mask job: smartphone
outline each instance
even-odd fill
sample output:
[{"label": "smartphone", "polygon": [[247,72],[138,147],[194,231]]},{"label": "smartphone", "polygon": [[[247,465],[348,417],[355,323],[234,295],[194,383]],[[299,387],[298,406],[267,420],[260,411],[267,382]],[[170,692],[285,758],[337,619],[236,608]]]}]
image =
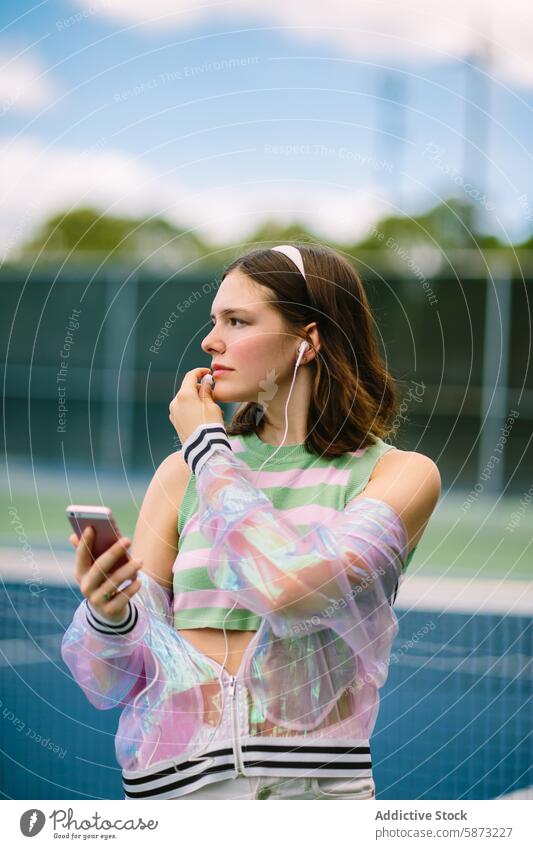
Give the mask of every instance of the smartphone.
[{"label": "smartphone", "polygon": [[[121,537],[117,524],[109,507],[101,506],[71,504],[66,507],[67,518],[79,540],[86,527],[90,526],[94,528],[95,533],[92,548],[93,561],[103,553]],[[130,560],[129,552],[125,551],[124,555],[117,562],[112,572],[119,568]]]}]

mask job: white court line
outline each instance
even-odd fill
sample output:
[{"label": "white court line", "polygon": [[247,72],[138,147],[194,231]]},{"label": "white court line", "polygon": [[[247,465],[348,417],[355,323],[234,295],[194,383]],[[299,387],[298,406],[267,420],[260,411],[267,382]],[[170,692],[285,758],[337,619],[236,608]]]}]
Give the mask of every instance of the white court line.
[{"label": "white court line", "polygon": [[419,610],[439,612],[481,614],[489,614],[529,616],[533,615],[533,582],[523,580],[470,578],[453,578],[437,576],[406,575],[401,584],[394,607],[403,610]]},{"label": "white court line", "polygon": [[68,553],[61,549],[54,553],[47,548],[43,549],[33,547],[25,553],[16,547],[0,547],[0,577],[5,581],[11,581],[29,584],[33,582],[45,586],[68,586],[76,583],[74,575],[75,569],[75,550],[72,548],[72,553]]},{"label": "white court line", "polygon": [[495,796],[496,800],[512,800],[533,799],[533,786],[529,786],[512,792],[508,794],[506,794],[496,797]]},{"label": "white court line", "polygon": [[[529,616],[533,614],[533,582],[512,579],[454,578],[437,575],[426,576],[405,574],[394,607],[399,610],[411,610]],[[34,548],[23,556],[20,548],[0,548],[0,579],[28,584],[29,590],[31,583],[44,586],[67,586],[77,584],[74,577],[75,561],[75,552],[66,552],[62,549],[53,554],[49,549]]]}]

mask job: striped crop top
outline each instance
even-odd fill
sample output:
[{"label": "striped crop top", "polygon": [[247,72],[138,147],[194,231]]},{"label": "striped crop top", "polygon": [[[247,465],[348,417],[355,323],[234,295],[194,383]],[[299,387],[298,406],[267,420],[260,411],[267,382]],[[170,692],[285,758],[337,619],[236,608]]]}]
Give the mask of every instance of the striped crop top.
[{"label": "striped crop top", "polygon": [[[303,532],[313,522],[326,522],[344,510],[346,504],[364,489],[379,458],[393,446],[378,438],[374,445],[334,458],[321,457],[307,451],[304,444],[283,445],[277,452],[271,463],[267,462],[261,472],[253,476],[253,483],[265,493],[275,508],[286,512],[287,518]],[[210,546],[198,523],[198,500],[195,475],[191,473],[180,508],[178,520],[179,552],[173,566],[173,605],[174,627],[178,629],[210,627],[253,631],[259,628],[261,616],[237,604],[232,611],[235,601],[227,592],[214,586],[209,577],[207,568]],[[276,450],[276,446],[265,443],[255,434],[228,436],[233,452],[255,472]],[[406,559],[404,570],[415,552],[416,545]]]}]

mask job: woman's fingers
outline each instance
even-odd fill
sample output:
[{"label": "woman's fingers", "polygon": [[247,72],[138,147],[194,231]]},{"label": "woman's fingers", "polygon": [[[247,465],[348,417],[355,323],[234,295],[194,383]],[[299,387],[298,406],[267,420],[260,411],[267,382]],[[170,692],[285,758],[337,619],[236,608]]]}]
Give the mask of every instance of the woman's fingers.
[{"label": "woman's fingers", "polygon": [[94,560],[91,552],[94,535],[92,528],[86,528],[81,536],[79,545],[76,550],[76,579],[82,588],[82,583],[91,588],[97,587],[105,576],[116,564],[117,560],[124,559],[124,555],[128,555],[127,548],[132,542],[126,537],[122,537]]},{"label": "woman's fingers", "polygon": [[116,616],[118,622],[123,618],[128,601],[141,587],[141,580],[136,578],[133,583],[120,592],[109,601],[100,606],[100,611],[109,618]]},{"label": "woman's fingers", "polygon": [[80,584],[82,591],[88,596],[104,582],[112,571],[116,568],[117,562],[125,558],[128,554],[127,548],[132,542],[127,538],[121,538],[99,556],[85,573],[83,577],[83,585]]},{"label": "woman's fingers", "polygon": [[198,367],[186,372],[181,385],[181,388],[187,392],[192,394],[198,391],[198,382],[202,376],[210,372],[210,367]]},{"label": "woman's fingers", "polygon": [[137,573],[142,567],[142,562],[138,560],[130,560],[129,562],[118,569],[110,576],[99,585],[90,591],[87,596],[92,605],[101,605],[106,603],[110,599],[105,599],[106,593],[110,596],[115,594],[119,586],[127,579],[133,580],[137,578]]},{"label": "woman's fingers", "polygon": [[[123,618],[129,600],[142,586],[137,572],[142,568],[142,561],[130,559],[117,570],[116,563],[128,555],[128,548],[132,541],[126,537],[122,537],[97,558],[93,562],[92,549],[94,541],[94,529],[88,526],[79,538],[74,532],[68,539],[76,549],[76,577],[83,594],[90,602],[96,613],[100,612],[105,617],[119,621]],[[129,580],[129,584],[118,592],[118,587]],[[110,596],[109,601],[105,599],[106,592]]]}]

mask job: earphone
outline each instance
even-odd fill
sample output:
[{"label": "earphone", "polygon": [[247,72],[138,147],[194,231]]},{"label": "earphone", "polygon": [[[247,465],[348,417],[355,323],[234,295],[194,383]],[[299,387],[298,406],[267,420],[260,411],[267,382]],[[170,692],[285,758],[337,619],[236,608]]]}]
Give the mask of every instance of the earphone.
[{"label": "earphone", "polygon": [[[285,407],[285,430],[282,442],[276,449],[271,456],[267,458],[257,471],[260,471],[266,463],[274,457],[278,450],[282,447],[287,435],[288,427],[288,407],[296,376],[296,372],[300,364],[302,358],[305,352],[309,347],[309,343],[305,340],[300,343],[292,381],[289,391]],[[225,645],[225,656],[223,661],[218,679],[219,686],[222,693],[222,705],[219,719],[206,746],[210,743],[217,731],[223,716],[225,705],[225,691],[222,680],[225,664],[227,660],[229,647],[228,644],[225,623],[227,617],[235,608],[238,603],[236,600],[231,609],[227,611],[224,617],[222,627],[224,635]],[[201,381],[207,380],[213,383],[214,379],[211,374],[206,374]]]},{"label": "earphone", "polygon": [[[304,354],[309,347],[309,343],[304,340],[299,345],[296,364],[294,368],[294,372],[285,407],[285,429],[282,442],[276,449],[271,456],[267,458],[257,471],[261,471],[264,465],[271,460],[283,445],[287,436],[288,426],[288,407],[294,384],[297,370]],[[222,693],[222,705],[219,720],[213,731],[209,741],[206,745],[208,745],[218,729],[224,712],[225,702],[225,692],[222,680],[225,665],[228,655],[228,644],[225,623],[227,617],[235,608],[238,602],[236,600],[231,609],[226,612],[223,621],[223,628],[225,643],[225,656],[223,661],[218,679],[219,686]],[[293,246],[287,245],[274,247],[272,250],[278,251],[288,256],[298,268],[305,280],[306,278],[302,257],[299,250]],[[201,383],[206,381],[214,385],[214,378],[209,372],[201,379]]]},{"label": "earphone", "polygon": [[296,376],[296,372],[300,364],[302,358],[305,352],[309,347],[309,343],[305,341],[302,341],[298,350],[298,355],[295,367],[292,381],[285,407],[285,429],[282,441],[270,457],[266,459],[257,471],[261,471],[264,465],[271,460],[283,445],[287,435],[288,427],[288,407]]}]

